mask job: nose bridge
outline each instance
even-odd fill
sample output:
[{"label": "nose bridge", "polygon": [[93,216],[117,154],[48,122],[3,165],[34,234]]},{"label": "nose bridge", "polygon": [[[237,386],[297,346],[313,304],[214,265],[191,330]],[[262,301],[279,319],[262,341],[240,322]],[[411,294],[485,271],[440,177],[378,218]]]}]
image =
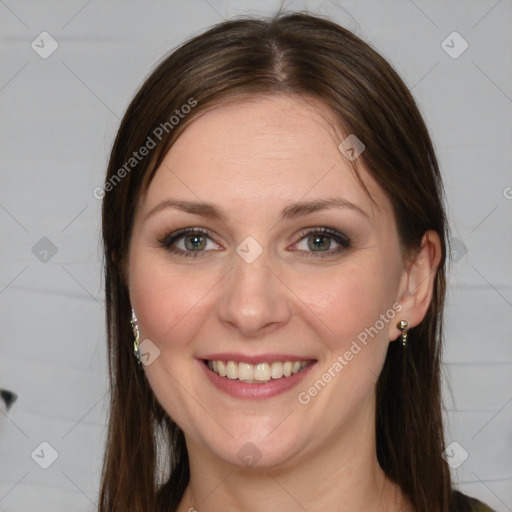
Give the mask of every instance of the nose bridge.
[{"label": "nose bridge", "polygon": [[220,320],[248,336],[256,336],[263,328],[268,330],[271,325],[275,327],[286,322],[289,317],[289,304],[285,291],[270,269],[271,262],[269,256],[269,252],[249,237],[237,247],[236,252],[233,256],[233,267],[229,275],[218,311]]}]

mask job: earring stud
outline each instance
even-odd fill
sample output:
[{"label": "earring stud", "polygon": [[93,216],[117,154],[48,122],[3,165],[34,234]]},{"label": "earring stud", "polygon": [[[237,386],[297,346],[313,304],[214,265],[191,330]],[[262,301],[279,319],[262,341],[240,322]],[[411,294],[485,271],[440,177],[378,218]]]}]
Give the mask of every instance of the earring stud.
[{"label": "earring stud", "polygon": [[403,347],[406,348],[407,343],[408,329],[408,322],[405,320],[400,320],[402,321],[398,322],[397,327],[401,332],[402,342]]}]

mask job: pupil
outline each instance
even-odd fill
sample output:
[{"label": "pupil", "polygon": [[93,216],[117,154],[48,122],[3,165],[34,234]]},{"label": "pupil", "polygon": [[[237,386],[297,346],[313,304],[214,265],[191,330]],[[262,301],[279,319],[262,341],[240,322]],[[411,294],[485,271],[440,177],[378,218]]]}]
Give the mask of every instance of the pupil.
[{"label": "pupil", "polygon": [[190,235],[190,236],[186,238],[186,242],[185,244],[187,248],[188,249],[193,251],[201,249],[203,249],[205,245],[205,241],[203,236],[201,235]]},{"label": "pupil", "polygon": [[314,241],[311,243],[309,243],[309,248],[315,251],[315,250],[322,249],[328,249],[330,244],[330,241],[328,237],[320,236],[322,235],[319,235],[312,237],[309,239]]}]

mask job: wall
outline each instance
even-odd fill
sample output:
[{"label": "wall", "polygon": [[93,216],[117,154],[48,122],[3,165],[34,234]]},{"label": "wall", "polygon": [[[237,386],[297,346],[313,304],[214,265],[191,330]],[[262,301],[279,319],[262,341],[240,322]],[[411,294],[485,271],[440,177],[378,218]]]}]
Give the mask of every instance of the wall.
[{"label": "wall", "polygon": [[[278,2],[193,0],[189,2],[95,1],[49,2],[7,0],[0,2],[1,31],[0,126],[0,225],[2,230],[0,288],[0,321],[1,329],[0,388],[11,389],[19,395],[8,418],[0,412],[0,509],[7,511],[94,511],[96,502],[106,414],[106,376],[99,226],[100,202],[92,193],[102,182],[106,160],[119,120],[134,91],[157,60],[181,41],[224,18],[247,12],[269,14],[278,10]],[[453,474],[461,490],[480,498],[501,512],[512,509],[512,346],[511,342],[512,318],[512,62],[511,1],[354,1],[289,3],[288,10],[309,7],[311,11],[326,14],[364,38],[394,64],[414,93],[429,124],[445,178],[454,246],[447,314],[445,361],[445,398],[448,410],[447,439],[451,457],[467,458]]]}]

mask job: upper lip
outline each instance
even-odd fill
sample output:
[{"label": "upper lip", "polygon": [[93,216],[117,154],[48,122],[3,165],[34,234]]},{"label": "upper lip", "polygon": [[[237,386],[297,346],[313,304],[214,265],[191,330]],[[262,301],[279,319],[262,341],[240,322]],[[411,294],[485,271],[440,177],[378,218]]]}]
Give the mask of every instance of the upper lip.
[{"label": "upper lip", "polygon": [[244,362],[252,364],[256,364],[266,362],[271,363],[277,361],[283,362],[290,361],[292,362],[297,361],[305,361],[314,360],[316,359],[306,356],[301,356],[286,354],[279,354],[271,353],[254,355],[250,355],[231,353],[217,353],[215,354],[208,354],[197,358],[200,359],[215,361],[223,361]]}]

